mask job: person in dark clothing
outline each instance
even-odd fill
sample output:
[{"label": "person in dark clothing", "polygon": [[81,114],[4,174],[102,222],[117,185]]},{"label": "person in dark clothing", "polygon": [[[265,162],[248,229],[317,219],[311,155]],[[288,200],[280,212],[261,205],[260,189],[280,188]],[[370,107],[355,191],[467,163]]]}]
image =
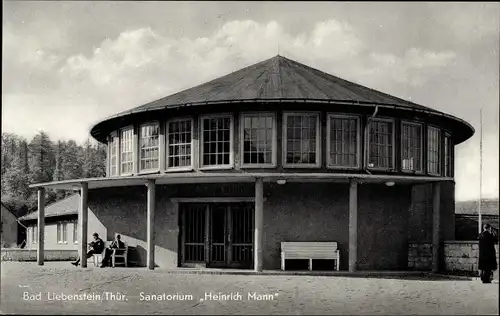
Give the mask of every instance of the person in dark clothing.
[{"label": "person in dark clothing", "polygon": [[[103,252],[104,248],[104,243],[102,239],[100,239],[98,234],[94,233],[93,235],[94,241],[93,241],[89,243],[89,247],[92,248],[87,252],[86,256],[86,260],[87,259],[91,257],[95,254],[100,254]],[[72,262],[73,265],[78,266],[80,262],[80,258],[78,258],[76,262]]]},{"label": "person in dark clothing", "polygon": [[117,234],[115,239],[108,248],[105,249],[104,256],[102,262],[101,268],[103,268],[109,266],[109,261],[112,254],[114,250],[112,249],[123,249],[125,248],[125,244],[121,241],[121,235]]},{"label": "person in dark clothing", "polygon": [[481,279],[483,283],[491,283],[493,277],[493,273],[497,268],[496,252],[495,248],[495,244],[498,244],[498,238],[492,228],[488,223],[483,226],[483,232],[479,236],[479,263],[478,267],[480,272]]}]

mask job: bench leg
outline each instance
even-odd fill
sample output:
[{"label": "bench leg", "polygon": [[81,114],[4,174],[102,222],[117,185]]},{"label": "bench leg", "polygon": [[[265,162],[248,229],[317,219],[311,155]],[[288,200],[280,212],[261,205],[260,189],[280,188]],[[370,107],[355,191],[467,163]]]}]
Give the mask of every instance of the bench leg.
[{"label": "bench leg", "polygon": [[308,265],[309,271],[312,271],[312,259],[309,259],[309,264]]}]

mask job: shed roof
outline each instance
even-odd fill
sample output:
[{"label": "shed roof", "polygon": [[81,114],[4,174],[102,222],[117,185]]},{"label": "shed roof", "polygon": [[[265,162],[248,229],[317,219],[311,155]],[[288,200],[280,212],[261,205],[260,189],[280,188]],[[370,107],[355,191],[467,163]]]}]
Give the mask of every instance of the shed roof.
[{"label": "shed roof", "polygon": [[[45,207],[45,217],[51,217],[69,215],[74,215],[78,214],[80,195],[77,193],[69,196],[59,201],[53,203]],[[19,220],[30,220],[37,219],[38,214],[38,210],[19,218]]]}]

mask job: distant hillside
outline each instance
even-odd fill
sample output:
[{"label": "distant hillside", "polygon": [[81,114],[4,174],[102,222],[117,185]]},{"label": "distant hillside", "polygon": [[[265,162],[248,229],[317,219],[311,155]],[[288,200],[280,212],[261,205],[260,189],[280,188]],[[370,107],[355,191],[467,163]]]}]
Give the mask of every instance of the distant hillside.
[{"label": "distant hillside", "polygon": [[[478,201],[477,200],[473,201],[455,201],[455,214],[477,214],[478,210]],[[499,215],[499,199],[483,199],[481,207],[481,213],[487,215]]]}]

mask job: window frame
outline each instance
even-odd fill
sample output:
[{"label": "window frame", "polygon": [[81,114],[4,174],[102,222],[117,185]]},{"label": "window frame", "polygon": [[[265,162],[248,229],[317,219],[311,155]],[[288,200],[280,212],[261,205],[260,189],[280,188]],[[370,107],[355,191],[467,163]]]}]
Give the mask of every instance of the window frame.
[{"label": "window frame", "polygon": [[[165,172],[186,171],[192,171],[194,167],[194,156],[195,158],[194,152],[195,148],[194,147],[194,119],[189,116],[177,117],[170,119],[166,119],[164,128],[165,142]],[[170,123],[178,122],[180,121],[190,121],[191,125],[191,140],[190,144],[191,152],[191,163],[189,166],[175,167],[169,167],[169,160],[168,162],[169,154],[169,127]]]},{"label": "window frame", "polygon": [[[427,139],[427,147],[426,145],[427,157],[426,165],[427,174],[434,176],[441,176],[443,173],[442,159],[444,154],[442,146],[443,138],[443,134],[444,130],[443,130],[438,126],[430,124],[428,124],[427,127],[426,135]],[[437,161],[438,165],[438,169],[437,173],[433,172],[430,171],[429,164],[430,163],[429,156],[429,133],[432,128],[437,130],[438,132],[438,138],[437,142],[438,146],[438,156]]]},{"label": "window frame", "polygon": [[[160,154],[161,156],[160,147],[160,140],[161,128],[160,121],[156,120],[151,120],[153,121],[148,121],[138,124],[138,149],[137,147],[138,155],[138,161],[137,161],[139,173],[137,174],[145,174],[158,173],[160,170]],[[157,156],[158,162],[158,167],[155,169],[143,169],[141,168],[142,162],[142,155],[141,157],[142,150],[141,145],[142,135],[141,130],[142,132],[142,127],[150,125],[154,125],[155,123],[158,127],[158,158]]]},{"label": "window frame", "polygon": [[[453,140],[451,132],[447,131],[449,130],[442,130],[443,134],[443,176],[451,178],[454,177],[453,155],[454,149]],[[446,152],[448,152],[448,158],[449,160],[447,162]],[[448,139],[448,144],[446,144],[446,139]],[[449,174],[447,174],[448,172],[449,170]]]},{"label": "window frame", "polygon": [[[111,131],[109,138],[110,140],[109,145],[110,143],[109,150],[109,177],[115,177],[120,175],[120,168],[121,168],[119,156],[120,154],[120,136],[118,132],[119,131],[113,131],[112,133]],[[113,175],[112,170],[112,166],[113,168],[112,161],[112,150],[113,138],[117,138],[116,151],[116,156],[115,154],[116,160],[116,171]]]},{"label": "window frame", "polygon": [[[200,115],[199,120],[199,156],[199,170],[206,170],[229,169],[234,169],[234,115],[231,113],[218,113],[216,114],[208,114]],[[219,165],[203,165],[204,148],[204,137],[203,120],[205,119],[222,118],[226,117],[230,118],[230,131],[229,160],[229,164]]]},{"label": "window frame", "polygon": [[[272,111],[262,112],[250,111],[248,112],[241,112],[239,116],[239,121],[240,129],[239,127],[240,155],[240,164],[241,168],[249,168],[247,169],[256,168],[277,168],[277,113]],[[244,161],[244,119],[248,117],[258,117],[261,116],[272,116],[272,144],[271,163],[256,163],[258,164],[246,163]]]},{"label": "window frame", "polygon": [[[56,233],[57,243],[60,244],[68,244],[67,231],[68,233],[67,227],[68,222],[66,221],[59,221],[61,222],[57,222]],[[59,230],[61,226],[61,233]]]},{"label": "window frame", "polygon": [[[362,153],[361,148],[361,115],[354,114],[340,113],[327,113],[326,132],[326,161],[326,165],[327,169],[346,170],[357,170],[361,169],[361,157]],[[356,134],[356,141],[357,143],[356,150],[357,160],[356,158],[357,166],[336,166],[331,164],[331,152],[330,154],[331,146],[331,118],[339,118],[356,119],[356,125],[357,129]]]},{"label": "window frame", "polygon": [[[134,164],[138,162],[135,161],[136,154],[137,154],[134,149],[136,147],[134,144],[134,125],[132,124],[127,126],[126,126],[119,129],[119,152],[120,158],[119,163],[120,161],[119,168],[119,175],[122,176],[130,176],[134,174],[134,169],[135,171]],[[132,132],[131,144],[132,146],[132,171],[129,173],[122,173],[123,160],[122,159],[122,135],[124,130],[131,130]]]},{"label": "window frame", "polygon": [[[401,167],[401,172],[413,174],[413,173],[418,174],[423,174],[424,172],[424,144],[425,146],[424,137],[424,132],[425,126],[423,123],[414,121],[405,120],[401,120],[400,125],[400,156],[399,158],[401,162],[400,169]],[[419,126],[421,127],[420,140],[420,159],[421,163],[420,166],[420,170],[409,170],[403,169],[403,128],[404,124],[410,125]]]},{"label": "window frame", "polygon": [[[396,126],[396,121],[394,118],[382,117],[375,117],[373,118],[369,118],[368,127],[367,125],[368,130],[367,141],[367,155],[366,168],[370,170],[381,171],[396,171],[396,142],[395,138]],[[370,124],[374,121],[388,122],[392,123],[392,167],[387,168],[381,167],[369,167],[369,163],[371,156],[371,126]]]},{"label": "window frame", "polygon": [[[322,139],[321,134],[321,111],[284,111],[282,115],[282,164],[283,168],[293,168],[297,169],[304,168],[321,168],[321,154],[322,156],[321,147],[322,147],[321,142]],[[293,116],[295,115],[312,115],[316,116],[316,163],[312,164],[291,164],[286,162],[287,156],[287,144],[288,140],[287,135],[287,124],[288,116]]]}]

